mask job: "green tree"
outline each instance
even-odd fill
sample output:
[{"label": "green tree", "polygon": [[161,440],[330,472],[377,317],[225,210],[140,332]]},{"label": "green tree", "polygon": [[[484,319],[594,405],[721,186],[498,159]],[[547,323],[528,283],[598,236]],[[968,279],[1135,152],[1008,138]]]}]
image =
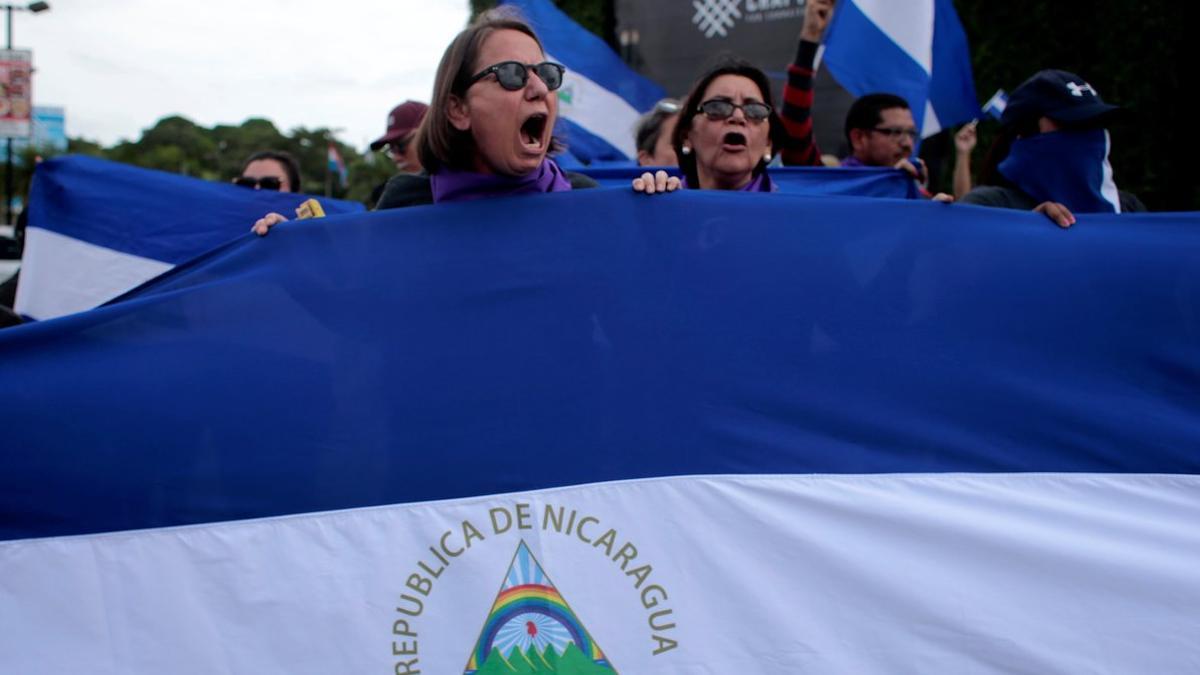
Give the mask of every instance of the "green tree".
[{"label": "green tree", "polygon": [[215,142],[215,161],[217,174],[221,180],[229,180],[237,176],[247,158],[254,153],[268,149],[281,150],[289,148],[289,139],[282,134],[271,121],[260,118],[249,118],[239,126],[219,125],[213,128],[212,137]]},{"label": "green tree", "polygon": [[184,117],[175,115],[161,119],[152,128],[145,130],[137,143],[123,142],[106,153],[109,158],[143,167],[175,172],[207,179],[218,179],[217,160],[217,146],[210,131],[199,126]]}]

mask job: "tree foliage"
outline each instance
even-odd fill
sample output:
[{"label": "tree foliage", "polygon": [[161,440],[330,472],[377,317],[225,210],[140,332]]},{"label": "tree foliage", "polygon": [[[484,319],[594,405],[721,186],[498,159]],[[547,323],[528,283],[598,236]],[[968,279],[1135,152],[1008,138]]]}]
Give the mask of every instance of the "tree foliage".
[{"label": "tree foliage", "polygon": [[[295,128],[284,134],[270,120],[252,117],[239,125],[218,125],[212,128],[203,127],[182,116],[175,115],[161,118],[154,126],[143,131],[138,141],[125,141],[108,148],[82,138],[69,139],[67,152],[90,155],[134,165],[192,176],[208,180],[229,181],[239,174],[245,159],[253,153],[264,150],[287,151],[300,162],[303,191],[314,195],[325,195],[327,179],[332,197],[367,202],[374,188],[394,174],[393,164],[383,156],[362,155],[354,148],[338,141],[328,128]],[[333,142],[347,165],[348,183],[343,188],[336,176],[327,176],[328,142]],[[19,186],[28,186],[31,161],[19,163],[17,181]],[[28,154],[49,157],[57,153],[50,149],[31,149]]]}]

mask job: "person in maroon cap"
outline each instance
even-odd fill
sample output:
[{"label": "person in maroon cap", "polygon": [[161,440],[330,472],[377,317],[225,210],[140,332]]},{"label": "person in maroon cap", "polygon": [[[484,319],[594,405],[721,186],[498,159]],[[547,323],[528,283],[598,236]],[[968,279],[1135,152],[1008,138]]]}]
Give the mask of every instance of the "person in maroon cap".
[{"label": "person in maroon cap", "polygon": [[412,142],[421,123],[428,109],[428,105],[412,100],[408,100],[392,109],[387,117],[387,129],[384,135],[370,144],[371,151],[378,151],[386,147],[387,153],[401,173],[419,173],[422,169],[417,155],[416,144]]}]

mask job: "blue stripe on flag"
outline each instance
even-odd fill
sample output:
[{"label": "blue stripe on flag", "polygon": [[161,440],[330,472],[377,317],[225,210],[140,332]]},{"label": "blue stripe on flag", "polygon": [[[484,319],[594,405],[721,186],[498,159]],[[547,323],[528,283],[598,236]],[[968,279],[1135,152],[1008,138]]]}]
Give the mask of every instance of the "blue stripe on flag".
[{"label": "blue stripe on flag", "polygon": [[936,0],[934,31],[932,50],[932,70],[928,97],[943,129],[977,118],[979,109],[969,54],[970,52],[965,33],[950,0]]},{"label": "blue stripe on flag", "polygon": [[1195,349],[1200,273],[1191,254],[1200,244],[1198,214],[1085,215],[1065,234],[1039,214],[912,201],[690,191],[651,199],[622,188],[398,210],[287,223],[265,238],[245,237],[101,309],[0,331],[0,430],[0,538],[11,538],[160,526],[466,496],[643,477],[696,474],[989,471],[1200,472],[1200,353]]},{"label": "blue stripe on flag", "polygon": [[[113,250],[176,265],[244,234],[255,220],[271,210],[289,215],[309,195],[247,189],[228,183],[209,181],[83,156],[68,156],[49,159],[38,166],[31,191],[29,227],[43,229]],[[365,208],[359,203],[323,198],[319,199],[327,214],[361,212]]]}]

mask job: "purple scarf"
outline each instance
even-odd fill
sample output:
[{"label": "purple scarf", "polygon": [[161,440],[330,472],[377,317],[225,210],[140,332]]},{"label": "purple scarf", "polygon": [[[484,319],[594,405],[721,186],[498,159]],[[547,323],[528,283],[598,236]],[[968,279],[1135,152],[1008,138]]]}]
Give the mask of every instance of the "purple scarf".
[{"label": "purple scarf", "polygon": [[434,203],[468,201],[486,198],[523,194],[565,191],[570,190],[571,186],[564,173],[553,160],[547,158],[529,175],[513,177],[487,174],[443,168],[431,175],[430,179]]},{"label": "purple scarf", "polygon": [[[778,190],[777,186],[772,183],[765,169],[749,183],[736,191],[745,192],[774,192]],[[684,190],[690,188],[686,177],[681,177],[681,185]]]}]

